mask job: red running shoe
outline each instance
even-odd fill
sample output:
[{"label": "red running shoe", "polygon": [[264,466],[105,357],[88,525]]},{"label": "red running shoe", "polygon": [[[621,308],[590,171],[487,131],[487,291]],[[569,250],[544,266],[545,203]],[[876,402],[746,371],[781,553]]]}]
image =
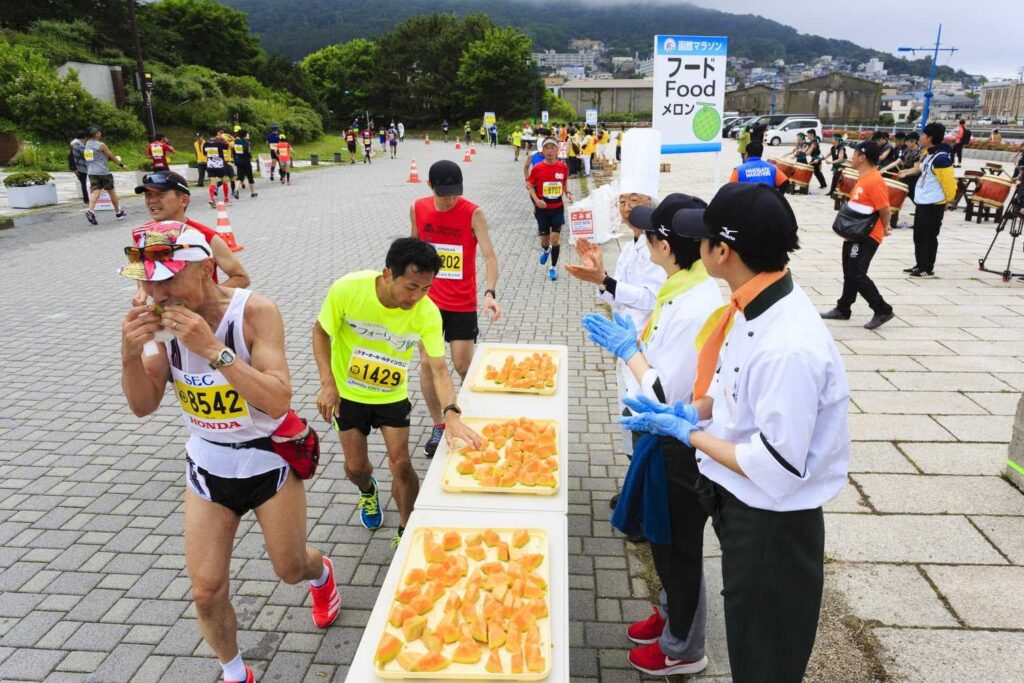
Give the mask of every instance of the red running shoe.
[{"label": "red running shoe", "polygon": [[659,611],[656,607],[652,607],[653,614],[645,620],[637,622],[629,626],[627,632],[628,638],[635,643],[642,645],[648,645],[658,641],[664,629],[666,622],[661,616]]},{"label": "red running shoe", "polygon": [[245,665],[246,675],[246,679],[243,681],[229,681],[225,680],[225,683],[255,683],[255,678],[253,670],[247,665]]},{"label": "red running shoe", "polygon": [[324,585],[318,588],[310,585],[312,600],[312,613],[314,623],[320,628],[325,628],[331,625],[336,619],[340,612],[340,596],[335,581],[332,562],[324,555],[323,562],[328,569],[328,580]]},{"label": "red running shoe", "polygon": [[699,660],[693,661],[687,661],[674,659],[664,654],[657,643],[640,646],[631,650],[629,654],[629,661],[637,669],[652,676],[666,676],[698,673],[704,670],[708,663],[707,657],[703,657]]}]

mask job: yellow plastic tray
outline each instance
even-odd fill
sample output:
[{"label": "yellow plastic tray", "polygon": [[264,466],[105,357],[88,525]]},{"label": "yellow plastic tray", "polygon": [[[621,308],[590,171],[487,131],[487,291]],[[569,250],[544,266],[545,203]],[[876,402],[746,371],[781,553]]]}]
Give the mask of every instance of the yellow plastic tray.
[{"label": "yellow plastic tray", "polygon": [[[552,395],[556,393],[560,366],[563,361],[560,349],[553,347],[488,347],[483,353],[476,373],[470,385],[471,390],[479,392],[522,393],[542,395]],[[546,353],[554,356],[554,362],[556,369],[556,381],[555,386],[541,389],[515,388],[510,388],[485,378],[487,365],[492,365],[499,368],[504,364],[506,357],[510,355],[518,362],[533,355],[535,353]]]},{"label": "yellow plastic tray", "polygon": [[[442,475],[442,487],[444,491],[460,493],[504,493],[549,496],[556,493],[561,483],[561,474],[564,468],[560,452],[555,454],[559,461],[559,468],[553,473],[557,484],[553,487],[527,486],[518,483],[511,487],[485,487],[470,475],[462,475],[455,469],[462,457],[455,449],[449,449],[445,469]],[[463,417],[463,422],[480,434],[484,425],[496,422],[503,422],[510,418]],[[553,420],[534,420],[539,423],[555,425],[556,431],[556,447],[558,446],[560,437],[558,421]],[[499,449],[503,461],[505,454],[505,447]]]},{"label": "yellow plastic tray", "polygon": [[[382,678],[399,679],[474,680],[491,681],[537,681],[546,679],[550,674],[553,655],[551,616],[536,621],[540,634],[540,649],[545,661],[545,669],[540,672],[509,673],[512,656],[503,647],[499,648],[505,673],[495,674],[484,669],[491,650],[484,644],[481,659],[475,664],[452,663],[445,669],[435,672],[406,672],[395,659],[383,665],[374,659],[375,672]],[[423,541],[427,533],[433,533],[438,544],[445,532],[455,531],[463,535],[463,545],[456,552],[464,552],[466,537],[478,533],[482,534],[488,528],[456,527],[419,527],[414,530],[411,545],[405,557],[396,590],[404,589],[407,573],[414,568],[426,569],[427,563],[424,554]],[[526,528],[530,541],[521,549],[511,548],[511,537],[518,528],[494,528],[501,540],[509,544],[512,559],[523,553],[540,553],[545,558],[534,571],[550,583],[549,539],[546,530]],[[436,628],[444,614],[444,608],[448,595],[453,591],[464,594],[468,578],[480,564],[497,560],[497,546],[491,549],[484,544],[487,553],[483,563],[468,557],[468,573],[450,588],[435,604],[432,610],[427,613],[427,631]],[[420,640],[403,646],[403,650],[424,654],[428,651]],[[389,633],[405,642],[400,628],[395,628],[385,620],[383,633]],[[441,654],[450,660],[458,643],[445,644]],[[551,608],[549,586],[542,597]],[[477,608],[482,605],[483,590]],[[394,600],[388,607],[388,614],[394,605]]]}]

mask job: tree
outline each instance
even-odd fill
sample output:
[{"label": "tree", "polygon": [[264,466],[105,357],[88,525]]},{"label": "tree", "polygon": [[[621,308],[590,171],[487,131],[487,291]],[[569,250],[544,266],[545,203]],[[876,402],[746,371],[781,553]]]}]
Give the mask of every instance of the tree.
[{"label": "tree", "polygon": [[140,5],[138,17],[145,57],[175,65],[185,63],[197,64],[234,74],[253,74],[263,57],[257,37],[251,33],[244,13],[210,0],[164,0],[159,3]]},{"label": "tree", "polygon": [[300,69],[313,90],[331,112],[331,119],[334,124],[348,125],[352,120],[371,108],[378,75],[378,47],[376,43],[363,39],[356,39],[345,43],[329,46],[307,56],[300,64]]},{"label": "tree", "polygon": [[509,118],[524,114],[534,115],[532,108],[543,99],[543,82],[538,78],[530,64],[532,44],[529,38],[515,28],[489,28],[482,39],[469,43],[461,57],[456,83],[456,88],[464,103],[464,111],[471,115],[488,109]]},{"label": "tree", "polygon": [[300,64],[291,61],[282,55],[274,54],[260,61],[255,74],[257,79],[264,85],[270,88],[290,93],[294,96],[306,102],[317,111],[322,118],[328,118],[328,108],[320,96]]},{"label": "tree", "polygon": [[912,108],[909,112],[907,118],[907,123],[912,123],[917,120],[921,116],[921,112],[915,108]]},{"label": "tree", "polygon": [[878,120],[879,125],[888,126],[894,125],[895,121],[893,115],[887,112],[881,114]]}]

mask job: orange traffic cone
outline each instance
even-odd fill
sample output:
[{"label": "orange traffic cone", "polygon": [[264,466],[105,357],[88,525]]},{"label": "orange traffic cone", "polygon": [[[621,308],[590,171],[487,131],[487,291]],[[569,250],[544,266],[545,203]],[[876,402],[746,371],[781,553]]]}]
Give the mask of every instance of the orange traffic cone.
[{"label": "orange traffic cone", "polygon": [[476,155],[477,151],[475,147],[475,143],[470,142],[470,154],[472,155]]},{"label": "orange traffic cone", "polygon": [[242,251],[244,247],[236,242],[230,222],[227,213],[224,201],[217,202],[217,212],[216,232],[225,242],[232,252]]},{"label": "orange traffic cone", "polygon": [[457,150],[462,148],[459,140],[456,140],[455,143],[455,149]]},{"label": "orange traffic cone", "polygon": [[467,145],[467,147],[464,154],[463,161],[464,163],[468,163],[472,161],[471,152],[470,153],[470,149]]},{"label": "orange traffic cone", "polygon": [[410,183],[421,183],[419,176],[415,159],[411,159],[411,163],[409,176],[407,182]]},{"label": "orange traffic cone", "polygon": [[431,144],[431,142],[428,134],[426,135],[425,136],[425,145],[427,145]]}]

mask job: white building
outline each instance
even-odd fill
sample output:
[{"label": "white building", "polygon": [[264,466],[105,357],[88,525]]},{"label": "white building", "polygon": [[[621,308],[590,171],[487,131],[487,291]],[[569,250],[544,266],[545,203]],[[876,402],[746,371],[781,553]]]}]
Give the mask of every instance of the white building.
[{"label": "white building", "polygon": [[641,60],[636,63],[635,73],[649,78],[653,78],[654,62],[653,56],[650,58],[645,60]]},{"label": "white building", "polygon": [[581,51],[570,53],[560,53],[553,50],[548,50],[544,52],[531,54],[532,59],[538,66],[542,67],[557,68],[565,66],[576,66],[593,68],[598,54],[593,52]]},{"label": "white building", "polygon": [[884,67],[884,62],[876,58],[871,58],[870,60],[862,65],[865,74],[871,77],[878,77],[885,76],[887,72]]},{"label": "white building", "polygon": [[881,103],[880,112],[883,114],[888,113],[892,115],[895,123],[904,123],[908,121],[911,110],[917,109],[919,115],[923,109],[923,101],[916,99],[910,94],[902,95],[885,95],[881,97]]},{"label": "white building", "polygon": [[931,101],[929,117],[930,120],[953,122],[963,119],[971,120],[976,117],[979,107],[978,100],[973,98],[957,96],[934,96]]}]

